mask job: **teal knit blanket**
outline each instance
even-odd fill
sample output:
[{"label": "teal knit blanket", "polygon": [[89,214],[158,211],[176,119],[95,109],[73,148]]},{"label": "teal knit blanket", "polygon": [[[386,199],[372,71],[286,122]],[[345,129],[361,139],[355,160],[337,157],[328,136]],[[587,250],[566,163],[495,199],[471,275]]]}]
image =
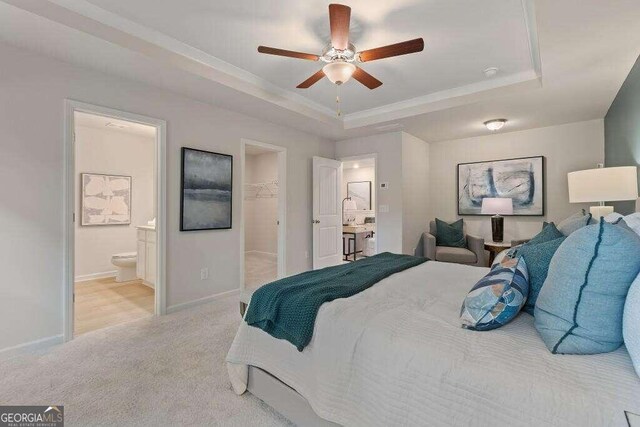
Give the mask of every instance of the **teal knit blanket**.
[{"label": "teal knit blanket", "polygon": [[425,258],[387,253],[383,253],[359,260],[354,262],[312,271],[281,279],[263,286],[254,292],[244,320],[250,325],[261,329],[278,339],[284,339],[292,343],[300,352],[311,341],[316,317],[321,304],[341,298],[347,298],[365,290],[387,277],[425,262]]}]

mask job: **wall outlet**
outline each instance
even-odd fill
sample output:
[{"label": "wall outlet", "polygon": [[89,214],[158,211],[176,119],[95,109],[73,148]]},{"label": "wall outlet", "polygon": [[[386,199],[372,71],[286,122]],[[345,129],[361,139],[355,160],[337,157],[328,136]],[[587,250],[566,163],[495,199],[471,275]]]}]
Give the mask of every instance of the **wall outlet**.
[{"label": "wall outlet", "polygon": [[208,268],[202,268],[200,274],[201,280],[207,280],[209,276],[209,272]]},{"label": "wall outlet", "polygon": [[305,259],[308,259],[309,257],[309,252],[307,251],[305,251]]},{"label": "wall outlet", "polygon": [[381,204],[380,206],[379,204],[378,211],[380,213],[388,213],[390,209],[388,204]]},{"label": "wall outlet", "polygon": [[380,189],[381,189],[385,190],[389,188],[389,183],[387,182],[381,182],[380,185]]}]

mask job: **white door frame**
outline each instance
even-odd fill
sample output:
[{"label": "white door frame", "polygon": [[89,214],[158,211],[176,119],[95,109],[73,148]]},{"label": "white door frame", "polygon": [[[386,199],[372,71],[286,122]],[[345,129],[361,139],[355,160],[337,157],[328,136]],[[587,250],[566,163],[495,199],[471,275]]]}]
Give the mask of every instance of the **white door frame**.
[{"label": "white door frame", "polygon": [[263,148],[272,151],[277,152],[278,156],[278,238],[278,244],[277,277],[282,279],[286,274],[286,210],[287,206],[286,197],[286,159],[287,151],[285,147],[270,144],[244,138],[241,139],[240,168],[240,196],[241,200],[240,209],[240,285],[241,294],[245,287],[245,231],[244,208],[244,194],[246,158],[246,146],[249,145]]},{"label": "white door frame", "polygon": [[[372,153],[370,154],[361,155],[353,156],[348,156],[339,158],[338,160],[343,162],[350,161],[367,160],[372,158],[374,159],[375,187],[374,189],[375,193],[375,202],[376,202],[373,206],[373,210],[376,223],[376,234],[378,234],[378,203],[378,191],[379,185],[378,174],[378,158],[377,153]],[[378,252],[378,243],[379,239],[377,237],[375,240],[375,248],[377,254]]]},{"label": "white door frame", "polygon": [[74,217],[76,200],[75,187],[76,178],[75,161],[75,123],[74,112],[81,112],[134,122],[156,127],[156,135],[155,156],[157,209],[156,214],[156,233],[157,241],[156,258],[157,274],[155,286],[155,315],[164,315],[166,311],[166,208],[167,201],[166,192],[166,122],[162,120],[91,104],[65,99],[64,153],[64,199],[63,214],[64,222],[63,227],[64,231],[63,310],[63,338],[66,343],[73,338],[74,307],[74,288],[75,238]]}]

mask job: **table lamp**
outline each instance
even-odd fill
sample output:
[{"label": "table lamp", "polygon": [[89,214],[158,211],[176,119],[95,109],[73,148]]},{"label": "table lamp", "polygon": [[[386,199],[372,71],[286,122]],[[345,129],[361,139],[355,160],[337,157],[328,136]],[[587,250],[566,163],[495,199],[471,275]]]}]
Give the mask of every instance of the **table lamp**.
[{"label": "table lamp", "polygon": [[599,204],[590,207],[590,211],[596,221],[613,212],[613,207],[604,205],[604,201],[625,201],[636,200],[638,197],[638,179],[636,166],[610,167],[606,168],[599,164],[599,168],[577,171],[568,173],[569,203],[597,202]]},{"label": "table lamp", "polygon": [[492,240],[495,242],[502,242],[504,233],[504,217],[500,215],[513,215],[513,203],[511,198],[483,198],[482,203],[481,214],[488,214],[493,215],[491,219],[492,229]]}]

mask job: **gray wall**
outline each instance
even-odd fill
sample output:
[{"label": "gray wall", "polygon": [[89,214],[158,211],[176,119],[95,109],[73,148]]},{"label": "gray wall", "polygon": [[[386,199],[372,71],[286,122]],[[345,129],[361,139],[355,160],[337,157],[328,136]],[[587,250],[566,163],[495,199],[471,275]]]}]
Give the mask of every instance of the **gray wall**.
[{"label": "gray wall", "polygon": [[[606,167],[615,166],[640,166],[640,57],[635,64],[612,104],[605,118],[605,163]],[[616,212],[627,214],[634,212],[634,201],[613,203]]]}]

